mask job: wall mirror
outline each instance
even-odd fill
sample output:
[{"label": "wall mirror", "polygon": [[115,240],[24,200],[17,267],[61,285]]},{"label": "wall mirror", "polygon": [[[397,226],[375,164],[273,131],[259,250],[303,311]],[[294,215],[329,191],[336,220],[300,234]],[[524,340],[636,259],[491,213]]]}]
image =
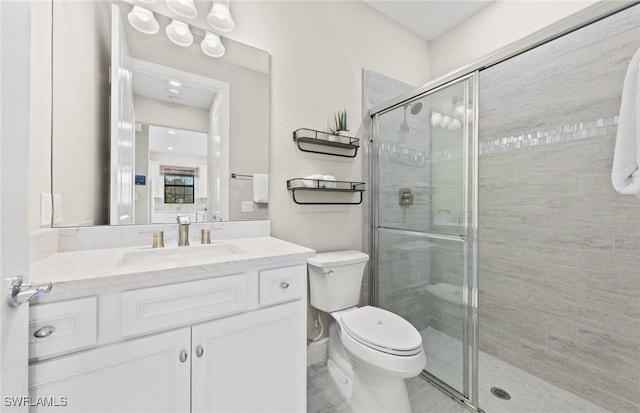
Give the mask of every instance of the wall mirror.
[{"label": "wall mirror", "polygon": [[[224,56],[212,57],[202,52],[201,41],[211,29],[196,19],[192,22],[158,6],[152,11],[160,29],[154,34],[143,33],[131,27],[129,15],[135,5],[118,1],[73,2],[53,0],[52,29],[52,189],[56,211],[53,226],[74,226],[173,223],[178,215],[189,215],[193,222],[268,219],[268,204],[253,203],[253,211],[243,212],[242,204],[253,200],[253,183],[250,177],[231,178],[232,174],[249,175],[268,172],[269,127],[270,59],[269,53],[223,37]],[[195,41],[187,47],[177,45],[164,33],[174,18],[186,23]],[[195,2],[199,14],[206,15],[211,7],[210,2]]]}]

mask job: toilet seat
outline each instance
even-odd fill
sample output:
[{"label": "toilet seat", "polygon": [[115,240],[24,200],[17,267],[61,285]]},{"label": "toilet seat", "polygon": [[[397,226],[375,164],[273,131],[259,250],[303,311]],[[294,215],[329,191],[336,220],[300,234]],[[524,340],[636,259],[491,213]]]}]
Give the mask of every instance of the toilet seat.
[{"label": "toilet seat", "polygon": [[423,351],[422,338],[414,326],[398,315],[380,308],[369,306],[365,306],[342,313],[341,318],[343,330],[356,341],[372,349],[388,354],[400,356],[413,356]]}]

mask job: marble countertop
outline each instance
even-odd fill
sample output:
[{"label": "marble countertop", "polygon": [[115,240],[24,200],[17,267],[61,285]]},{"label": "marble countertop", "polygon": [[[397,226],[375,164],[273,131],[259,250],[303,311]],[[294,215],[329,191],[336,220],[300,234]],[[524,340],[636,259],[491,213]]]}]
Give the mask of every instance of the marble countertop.
[{"label": "marble countertop", "polygon": [[[158,279],[205,272],[227,271],[249,266],[266,265],[277,260],[299,261],[315,255],[314,250],[271,237],[230,239],[206,245],[192,245],[185,247],[169,245],[161,249],[153,249],[148,246],[86,250],[56,253],[30,265],[30,282],[52,282],[56,290],[62,289],[66,291],[139,281],[143,281],[150,278]],[[235,253],[200,254],[199,251],[215,244],[232,249]],[[156,261],[152,259],[142,263],[129,259],[147,254],[151,255],[158,251],[165,257]],[[174,253],[179,255],[179,259],[166,258]]]}]

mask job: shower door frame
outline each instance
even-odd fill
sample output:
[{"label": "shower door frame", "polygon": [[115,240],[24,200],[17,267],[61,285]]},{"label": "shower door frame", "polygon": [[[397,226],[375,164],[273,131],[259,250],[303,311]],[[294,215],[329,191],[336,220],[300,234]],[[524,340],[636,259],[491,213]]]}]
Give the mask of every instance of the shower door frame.
[{"label": "shower door frame", "polygon": [[378,262],[379,254],[378,223],[378,205],[376,201],[379,188],[378,176],[379,166],[379,132],[378,127],[379,115],[395,110],[411,102],[425,97],[459,83],[471,82],[471,96],[469,96],[469,85],[465,85],[465,103],[472,99],[472,129],[465,121],[465,137],[463,147],[463,161],[464,222],[467,232],[466,236],[439,234],[406,230],[384,229],[389,231],[463,243],[464,258],[463,295],[462,304],[465,310],[463,332],[463,388],[461,392],[425,370],[420,374],[427,380],[438,387],[452,397],[478,412],[478,264],[478,242],[478,70],[429,89],[415,91],[400,101],[369,112],[370,125],[369,148],[369,177],[370,187],[369,194],[370,218],[369,223],[370,281],[370,303],[378,306]]},{"label": "shower door frame", "polygon": [[475,326],[468,337],[474,348],[470,350],[471,371],[465,371],[469,376],[466,380],[470,382],[470,398],[465,397],[455,389],[430,374],[423,371],[423,377],[456,400],[475,411],[483,412],[478,406],[478,355],[479,351],[478,330],[478,204],[478,147],[477,142],[479,130],[478,117],[479,98],[478,93],[478,73],[482,70],[504,61],[597,21],[634,6],[639,5],[640,1],[622,2],[611,0],[604,0],[592,5],[522,39],[510,44],[483,58],[437,78],[420,87],[370,109],[364,118],[369,125],[365,130],[368,159],[363,162],[370,189],[367,201],[369,213],[365,227],[368,232],[365,242],[371,255],[369,273],[370,303],[377,305],[377,276],[378,242],[376,229],[378,224],[376,196],[378,190],[377,169],[378,162],[377,129],[377,116],[385,112],[403,105],[419,96],[425,96],[458,81],[464,77],[475,76],[473,89],[474,101],[474,135],[475,143],[473,185],[475,189],[474,209],[472,215],[472,220],[475,224],[473,232],[469,234],[473,245],[471,258],[474,263],[473,285],[467,285],[468,297],[469,324]]}]

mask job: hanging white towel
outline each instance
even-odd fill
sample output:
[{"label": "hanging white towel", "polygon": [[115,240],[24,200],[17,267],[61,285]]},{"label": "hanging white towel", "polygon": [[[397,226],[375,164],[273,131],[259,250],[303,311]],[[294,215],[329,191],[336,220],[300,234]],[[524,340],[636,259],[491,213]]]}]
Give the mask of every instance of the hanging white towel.
[{"label": "hanging white towel", "polygon": [[640,197],[640,48],[633,57],[629,66],[624,80],[616,141],[612,169],[611,180],[615,190],[622,194],[635,195]]},{"label": "hanging white towel", "polygon": [[269,203],[269,198],[268,194],[269,192],[268,188],[269,180],[269,174],[254,174],[253,179],[253,201],[256,203]]}]

